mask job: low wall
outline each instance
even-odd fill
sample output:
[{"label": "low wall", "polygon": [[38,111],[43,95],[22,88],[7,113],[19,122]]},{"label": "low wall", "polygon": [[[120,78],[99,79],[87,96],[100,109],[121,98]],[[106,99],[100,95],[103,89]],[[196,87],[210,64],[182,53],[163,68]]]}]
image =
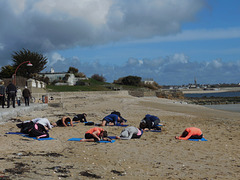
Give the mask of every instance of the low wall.
[{"label": "low wall", "polygon": [[3,123],[13,118],[15,118],[19,116],[26,115],[33,113],[33,111],[42,110],[47,108],[48,106],[48,104],[39,104],[31,103],[30,106],[16,106],[16,108],[11,108],[13,107],[7,108],[3,108],[5,109],[0,108],[0,123]]}]

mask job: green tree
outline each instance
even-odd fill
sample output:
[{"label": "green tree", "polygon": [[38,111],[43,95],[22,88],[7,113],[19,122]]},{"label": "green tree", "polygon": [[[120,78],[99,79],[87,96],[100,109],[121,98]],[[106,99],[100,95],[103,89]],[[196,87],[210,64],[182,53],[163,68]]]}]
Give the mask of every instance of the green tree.
[{"label": "green tree", "polygon": [[17,75],[18,75],[29,78],[30,76],[31,78],[34,73],[38,73],[45,69],[47,67],[45,66],[47,63],[47,58],[43,56],[43,55],[36,52],[32,52],[29,50],[24,49],[17,52],[14,52],[12,55],[13,64],[14,70],[22,63],[26,61],[30,61],[33,66],[31,67],[26,67],[23,63],[22,67],[21,65],[17,71]]},{"label": "green tree", "polygon": [[79,70],[78,69],[73,67],[69,67],[68,73],[73,73],[74,74],[78,73]]},{"label": "green tree", "polygon": [[105,77],[102,77],[104,76],[97,74],[95,74],[91,76],[91,78],[101,82],[105,82],[106,81]]},{"label": "green tree", "polygon": [[141,79],[143,78],[136,76],[128,76],[120,78],[116,81],[114,81],[114,83],[119,84],[126,85],[137,86],[141,86]]},{"label": "green tree", "polygon": [[14,73],[14,69],[13,66],[9,65],[8,65],[1,67],[0,78],[11,78]]}]

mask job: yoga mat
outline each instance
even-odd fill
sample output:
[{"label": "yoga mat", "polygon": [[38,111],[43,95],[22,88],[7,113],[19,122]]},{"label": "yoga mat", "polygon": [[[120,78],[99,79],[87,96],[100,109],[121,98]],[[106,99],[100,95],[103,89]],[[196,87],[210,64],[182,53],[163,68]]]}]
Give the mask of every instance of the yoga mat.
[{"label": "yoga mat", "polygon": [[99,140],[101,141],[97,141],[97,143],[114,143],[116,141],[114,140],[109,141]]},{"label": "yoga mat", "polygon": [[17,132],[8,132],[6,133],[4,134],[23,134],[25,133]]},{"label": "yoga mat", "polygon": [[156,125],[159,126],[164,126],[162,125]]},{"label": "yoga mat", "polygon": [[189,139],[187,140],[194,141],[209,141],[203,137],[202,139]]},{"label": "yoga mat", "polygon": [[38,139],[35,137],[30,137],[27,135],[23,135],[21,136],[25,137],[37,140],[41,141],[46,140],[53,140],[55,139],[50,137],[46,138],[42,138]]},{"label": "yoga mat", "polygon": [[116,136],[108,136],[108,138],[112,139],[116,139]]},{"label": "yoga mat", "polygon": [[79,141],[84,138],[72,138],[67,140],[68,141]]},{"label": "yoga mat", "polygon": [[[101,141],[97,141],[97,143],[112,143],[116,141],[114,140],[110,141],[112,142],[108,141],[100,140]],[[84,138],[70,138],[72,139],[68,139],[68,141],[79,141]]]}]

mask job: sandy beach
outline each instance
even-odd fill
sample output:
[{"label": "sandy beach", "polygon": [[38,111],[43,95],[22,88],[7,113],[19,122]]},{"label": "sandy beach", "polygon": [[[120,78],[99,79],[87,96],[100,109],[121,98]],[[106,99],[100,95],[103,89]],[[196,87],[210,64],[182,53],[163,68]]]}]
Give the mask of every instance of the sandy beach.
[{"label": "sandy beach", "polygon": [[[171,100],[154,97],[134,97],[129,95],[125,92],[121,93],[117,92],[108,93],[100,92],[84,92],[82,93],[64,93],[64,98],[58,98],[54,96],[55,100],[50,103],[48,108],[43,111],[35,111],[28,115],[19,117],[12,117],[17,120],[12,120],[0,125],[0,141],[1,145],[0,166],[0,179],[54,179],[124,179],[135,180],[180,179],[240,179],[240,143],[239,136],[240,114],[236,112],[232,112],[210,109],[202,106],[186,104],[176,100]],[[71,138],[83,138],[85,132],[94,126],[85,126],[81,122],[72,127],[54,127],[48,134],[56,140],[44,141],[40,141],[27,138],[20,135],[10,135],[5,133],[10,131],[15,132],[20,130],[15,126],[19,120],[24,121],[39,117],[45,117],[54,122],[64,115],[68,115],[72,117],[76,114],[87,112],[87,120],[99,123],[102,118],[114,110],[120,111],[123,117],[128,120],[127,124],[138,127],[140,121],[146,114],[150,114],[158,116],[164,125],[161,132],[145,132],[140,139],[124,140],[117,140],[113,143],[77,142],[67,140]],[[204,142],[197,142],[180,140],[176,140],[174,137],[181,134],[185,128],[193,126],[200,128],[208,141]],[[110,136],[119,135],[123,127],[104,127]]]}]

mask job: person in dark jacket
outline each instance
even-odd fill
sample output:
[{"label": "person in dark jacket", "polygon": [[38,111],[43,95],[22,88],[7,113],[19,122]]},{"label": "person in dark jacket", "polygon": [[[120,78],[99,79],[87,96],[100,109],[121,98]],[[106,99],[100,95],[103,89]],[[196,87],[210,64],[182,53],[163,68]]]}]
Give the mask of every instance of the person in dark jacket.
[{"label": "person in dark jacket", "polygon": [[29,106],[30,96],[31,98],[31,93],[27,87],[26,85],[25,88],[22,93],[23,96],[25,101],[25,106]]},{"label": "person in dark jacket", "polygon": [[140,129],[147,130],[155,129],[156,130],[161,130],[161,128],[157,125],[161,125],[158,123],[160,123],[160,119],[156,116],[148,114],[146,115],[145,115],[144,119],[141,120],[140,125]]},{"label": "person in dark jacket", "polygon": [[2,108],[4,108],[5,102],[5,90],[4,81],[1,81],[0,90],[0,103],[2,104]]},{"label": "person in dark jacket", "polygon": [[10,81],[8,86],[6,88],[6,92],[8,96],[7,104],[7,108],[11,107],[10,106],[10,98],[12,101],[13,108],[15,108],[15,101],[17,89],[15,85]]},{"label": "person in dark jacket", "polygon": [[87,119],[86,121],[87,114],[85,113],[81,114],[78,114],[73,117],[73,121],[76,122],[87,122]]}]

